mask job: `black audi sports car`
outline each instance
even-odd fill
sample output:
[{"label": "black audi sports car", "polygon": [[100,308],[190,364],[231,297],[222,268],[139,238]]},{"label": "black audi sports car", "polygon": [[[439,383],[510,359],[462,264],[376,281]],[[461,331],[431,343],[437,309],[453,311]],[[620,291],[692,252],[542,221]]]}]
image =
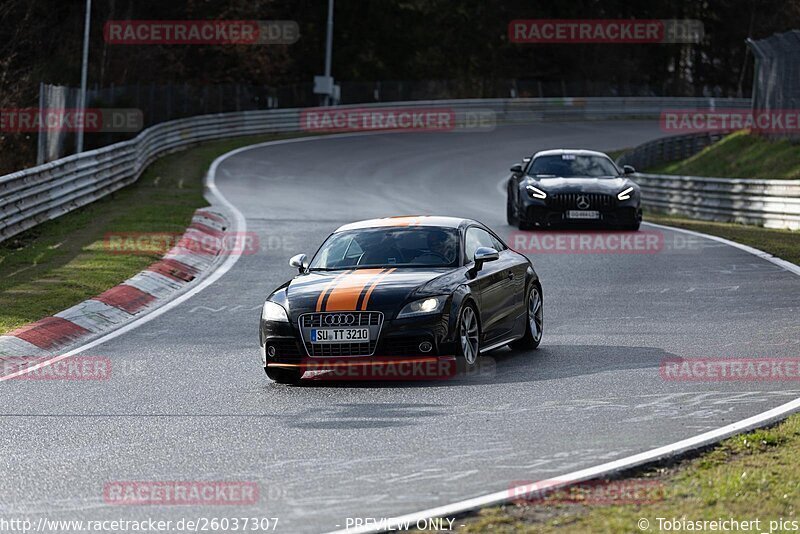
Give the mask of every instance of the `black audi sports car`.
[{"label": "black audi sports car", "polygon": [[638,230],[642,217],[640,187],[627,176],[636,172],[634,168],[627,165],[621,171],[606,154],[596,151],[559,149],[539,152],[512,167],[507,186],[507,224],[524,229],[565,225],[599,225],[627,230]]},{"label": "black audi sports car", "polygon": [[536,348],[541,341],[543,321],[542,285],[529,259],[509,248],[495,233],[481,223],[467,219],[432,216],[405,216],[370,220],[344,225],[329,236],[309,262],[303,253],[293,257],[289,262],[300,273],[268,296],[262,310],[259,335],[262,360],[267,376],[280,383],[297,383],[309,365],[320,361],[359,362],[373,358],[407,358],[423,356],[454,356],[468,368],[475,366],[481,353],[509,344],[516,348]]}]

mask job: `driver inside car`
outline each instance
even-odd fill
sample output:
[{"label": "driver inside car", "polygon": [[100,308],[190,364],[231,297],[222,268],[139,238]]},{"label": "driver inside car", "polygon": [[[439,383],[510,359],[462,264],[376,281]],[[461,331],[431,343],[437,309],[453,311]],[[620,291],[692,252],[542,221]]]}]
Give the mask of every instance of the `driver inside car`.
[{"label": "driver inside car", "polygon": [[456,243],[448,233],[436,230],[432,230],[427,233],[427,242],[428,248],[412,260],[412,263],[421,264],[441,264],[442,262],[451,263],[455,260]]}]

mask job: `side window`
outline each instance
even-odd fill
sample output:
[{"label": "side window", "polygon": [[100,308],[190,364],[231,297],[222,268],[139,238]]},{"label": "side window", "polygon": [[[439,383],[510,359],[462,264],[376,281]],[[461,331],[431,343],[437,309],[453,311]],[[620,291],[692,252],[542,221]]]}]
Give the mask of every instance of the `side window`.
[{"label": "side window", "polygon": [[495,239],[489,233],[482,229],[475,227],[471,227],[467,229],[465,237],[465,251],[467,263],[472,262],[476,250],[480,247],[486,247],[495,248]]},{"label": "side window", "polygon": [[493,235],[490,235],[491,238],[493,243],[493,248],[499,252],[507,249],[507,247],[498,239]]}]

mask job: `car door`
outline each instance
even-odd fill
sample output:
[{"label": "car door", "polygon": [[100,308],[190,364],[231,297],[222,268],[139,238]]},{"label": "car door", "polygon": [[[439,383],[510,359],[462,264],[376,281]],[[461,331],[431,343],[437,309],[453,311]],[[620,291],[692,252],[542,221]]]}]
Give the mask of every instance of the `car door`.
[{"label": "car door", "polygon": [[[479,314],[483,337],[483,347],[510,333],[510,325],[504,320],[507,316],[503,309],[507,302],[508,287],[510,279],[508,257],[501,252],[498,260],[484,263],[481,269],[475,273],[475,278],[470,285],[477,298],[479,307]],[[477,226],[470,226],[465,233],[465,253],[470,266],[472,266],[475,251],[480,247],[495,248],[496,242],[492,235],[484,229]]]},{"label": "car door", "polygon": [[507,283],[503,287],[503,303],[498,311],[499,315],[497,320],[499,325],[498,330],[502,331],[505,337],[511,337],[515,332],[519,333],[519,327],[522,315],[527,315],[527,311],[525,299],[525,294],[528,264],[527,260],[511,249],[490,230],[494,244],[493,248],[499,251],[500,261],[505,270]]}]

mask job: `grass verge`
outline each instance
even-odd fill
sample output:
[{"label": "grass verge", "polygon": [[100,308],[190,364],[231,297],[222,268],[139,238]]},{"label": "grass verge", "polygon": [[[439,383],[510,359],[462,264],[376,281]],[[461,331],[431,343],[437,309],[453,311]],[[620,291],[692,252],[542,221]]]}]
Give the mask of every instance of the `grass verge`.
[{"label": "grass verge", "polygon": [[212,161],[221,154],[249,144],[293,136],[262,135],[209,142],[161,158],[149,166],[137,182],[99,201],[36,227],[0,244],[0,334],[58,312],[113,287],[147,267],[162,255],[157,250],[150,254],[113,254],[104,244],[104,235],[113,232],[182,232],[188,225],[195,210],[207,205],[203,195],[203,178]]},{"label": "grass verge", "polygon": [[[595,505],[599,485],[557,492],[540,499],[519,504],[484,509],[477,515],[455,522],[466,525],[458,531],[472,533],[541,533],[558,532],[597,533],[666,532],[665,524],[658,519],[714,520],[734,518],[740,521],[760,519],[760,525],[739,532],[789,532],[791,527],[771,528],[770,521],[795,521],[795,531],[800,527],[800,465],[796,460],[800,452],[800,415],[794,415],[776,426],[729,438],[702,455],[671,465],[649,469],[632,478],[609,482],[605,488],[626,488],[621,504],[611,503]],[[712,531],[709,527],[672,529],[671,531]],[[650,490],[636,494],[638,498],[630,498],[630,489],[638,487]],[[602,499],[612,501],[613,492],[602,493]],[[718,528],[722,533],[736,530]],[[649,524],[641,529],[643,519]]]},{"label": "grass verge", "polygon": [[800,144],[794,144],[787,140],[772,141],[756,135],[751,135],[746,129],[734,133],[707,147],[690,158],[666,164],[644,171],[648,173],[714,177],[773,179],[800,179]]}]

